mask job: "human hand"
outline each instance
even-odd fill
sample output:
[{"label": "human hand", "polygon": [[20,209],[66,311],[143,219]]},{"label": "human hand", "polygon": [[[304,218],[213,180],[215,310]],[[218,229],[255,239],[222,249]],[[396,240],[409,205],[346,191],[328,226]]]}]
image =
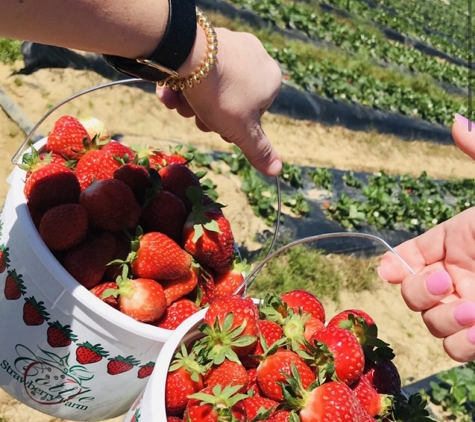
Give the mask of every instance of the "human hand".
[{"label": "human hand", "polygon": [[221,28],[216,28],[219,45],[218,60],[207,78],[198,85],[181,93],[157,86],[157,96],[168,109],[176,109],[179,114],[187,118],[194,117],[198,128],[206,132],[213,131],[217,133],[227,142],[232,143],[239,147],[252,165],[258,170],[269,176],[278,176],[282,167],[281,159],[265,134],[261,126],[261,117],[273,102],[281,87],[281,72],[276,62],[268,55],[260,41],[251,34],[231,31]]},{"label": "human hand", "polygon": [[[453,359],[460,362],[475,360],[475,208],[471,208],[440,224],[425,233],[394,248],[416,273],[412,274],[393,253],[383,255],[378,272],[381,278],[391,283],[400,283],[402,297],[411,310],[421,312],[423,320],[430,332],[437,338],[442,338],[445,351]],[[469,131],[469,122],[461,116],[456,116],[456,120],[452,128],[452,134],[458,147],[475,160],[475,124],[472,131]]]}]

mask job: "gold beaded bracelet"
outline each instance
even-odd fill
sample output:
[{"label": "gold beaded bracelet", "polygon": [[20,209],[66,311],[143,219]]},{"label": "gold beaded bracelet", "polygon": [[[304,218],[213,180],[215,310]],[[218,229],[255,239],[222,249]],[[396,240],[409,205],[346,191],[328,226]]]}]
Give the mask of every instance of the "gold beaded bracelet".
[{"label": "gold beaded bracelet", "polygon": [[178,75],[172,75],[168,78],[162,81],[157,82],[158,85],[177,91],[183,91],[188,88],[192,88],[195,84],[199,85],[203,79],[205,79],[212,70],[217,59],[218,47],[218,41],[216,32],[214,27],[206,15],[198,8],[196,8],[197,23],[202,27],[205,33],[207,41],[207,51],[205,60],[198,69],[186,78],[179,78]]}]

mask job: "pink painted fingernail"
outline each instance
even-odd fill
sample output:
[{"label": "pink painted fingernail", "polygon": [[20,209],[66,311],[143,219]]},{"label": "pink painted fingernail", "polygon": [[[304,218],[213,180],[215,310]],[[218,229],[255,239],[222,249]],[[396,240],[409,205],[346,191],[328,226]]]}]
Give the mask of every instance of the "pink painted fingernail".
[{"label": "pink painted fingernail", "polygon": [[429,292],[434,295],[441,295],[446,293],[450,290],[452,286],[452,282],[450,277],[448,273],[444,270],[440,270],[430,275],[426,281],[426,285]]},{"label": "pink painted fingernail", "polygon": [[475,344],[475,326],[473,327],[472,327],[468,330],[466,335],[468,340],[472,343]]},{"label": "pink painted fingernail", "polygon": [[475,322],[475,303],[471,302],[467,302],[458,306],[454,311],[454,317],[457,322],[461,325],[466,325],[471,324]]},{"label": "pink painted fingernail", "polygon": [[460,124],[467,127],[470,132],[475,126],[475,123],[468,119],[464,116],[458,113],[455,113],[455,120]]}]

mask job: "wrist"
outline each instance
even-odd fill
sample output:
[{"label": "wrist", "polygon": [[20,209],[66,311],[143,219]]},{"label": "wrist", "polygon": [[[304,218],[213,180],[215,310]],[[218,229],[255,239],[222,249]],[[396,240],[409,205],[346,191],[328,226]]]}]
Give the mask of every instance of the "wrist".
[{"label": "wrist", "polygon": [[[175,91],[183,91],[187,89],[192,88],[196,85],[201,84],[202,80],[206,79],[211,71],[212,71],[217,60],[218,46],[218,41],[216,32],[214,27],[205,14],[196,7],[196,17],[198,25],[202,32],[197,30],[195,34],[195,41],[191,49],[196,51],[188,55],[187,60],[183,61],[184,66],[180,66],[183,77],[178,72],[163,80],[157,81],[158,86],[164,86]],[[200,37],[204,37],[206,44],[206,50],[204,53],[203,43]],[[201,55],[201,59],[198,61],[198,55]],[[185,73],[192,69],[191,73]],[[198,35],[198,41],[196,41]],[[201,63],[198,65],[195,63]]]},{"label": "wrist", "polygon": [[188,57],[182,65],[177,71],[180,78],[185,78],[192,74],[196,69],[198,69],[203,62],[206,57],[207,53],[207,39],[205,33],[203,29],[200,25],[197,25],[197,29],[195,41],[193,46]]}]

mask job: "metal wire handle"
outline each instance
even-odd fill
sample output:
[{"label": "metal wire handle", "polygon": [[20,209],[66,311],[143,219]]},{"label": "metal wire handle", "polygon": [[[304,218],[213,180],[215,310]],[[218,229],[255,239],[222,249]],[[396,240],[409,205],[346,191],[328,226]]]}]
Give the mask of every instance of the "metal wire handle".
[{"label": "metal wire handle", "polygon": [[[123,84],[146,83],[150,84],[151,82],[136,78],[132,78],[109,82],[89,88],[72,95],[54,106],[46,113],[45,113],[35,125],[22,143],[10,161],[17,166],[23,151],[27,145],[29,145],[36,131],[47,118],[54,112],[62,106],[79,97],[101,89]],[[274,234],[266,256],[270,254],[275,245],[280,225],[281,213],[281,191],[280,180],[277,175],[275,179],[277,194],[277,212]]]},{"label": "metal wire handle", "polygon": [[292,247],[301,244],[308,243],[324,239],[348,237],[357,238],[363,238],[375,241],[383,245],[386,249],[394,254],[402,263],[406,267],[410,273],[415,274],[415,272],[407,262],[383,239],[375,235],[362,233],[342,232],[336,232],[332,233],[322,234],[307,237],[292,242],[267,255],[247,276],[241,285],[236,289],[235,294],[244,288],[247,289],[252,285],[257,275],[266,264],[273,258],[281,253],[286,251]]}]

